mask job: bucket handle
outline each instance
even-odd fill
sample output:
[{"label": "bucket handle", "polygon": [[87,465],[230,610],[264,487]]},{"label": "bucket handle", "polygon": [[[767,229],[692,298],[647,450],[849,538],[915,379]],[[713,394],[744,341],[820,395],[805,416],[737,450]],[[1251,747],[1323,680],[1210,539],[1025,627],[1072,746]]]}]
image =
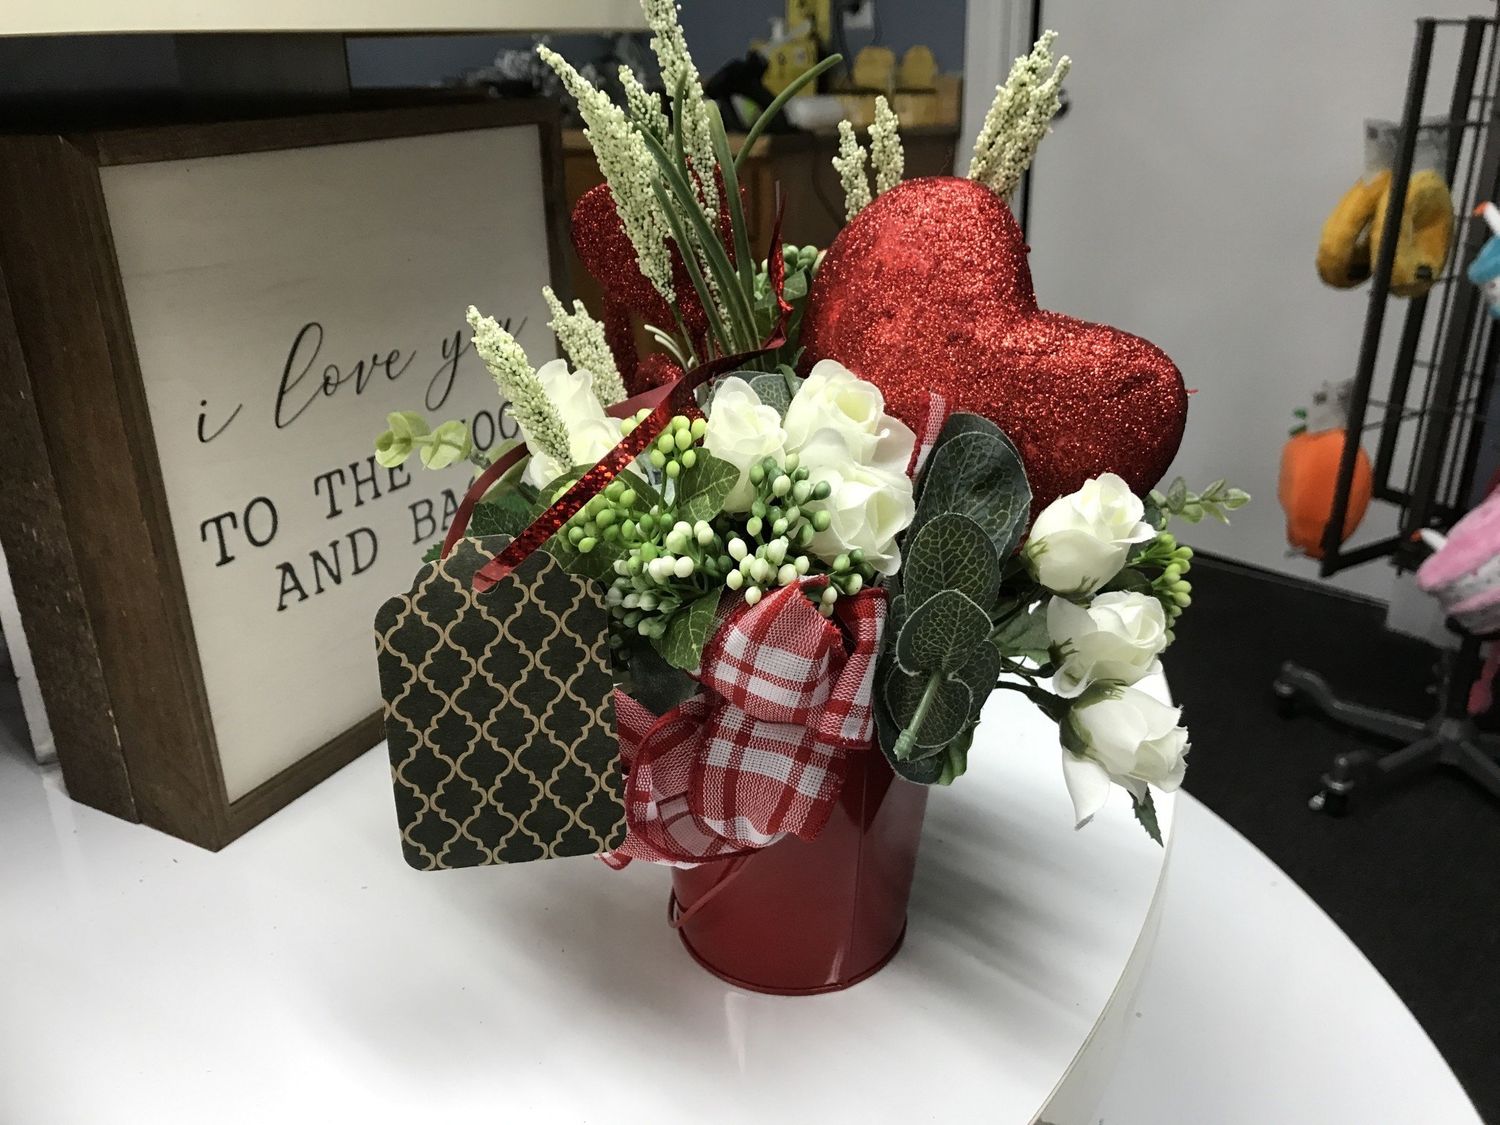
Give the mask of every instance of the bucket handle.
[{"label": "bucket handle", "polygon": [[689,907],[682,909],[675,891],[670,896],[668,906],[668,917],[670,928],[679,929],[708,903],[737,878],[754,854],[735,856],[724,864],[725,869],[717,881]]}]

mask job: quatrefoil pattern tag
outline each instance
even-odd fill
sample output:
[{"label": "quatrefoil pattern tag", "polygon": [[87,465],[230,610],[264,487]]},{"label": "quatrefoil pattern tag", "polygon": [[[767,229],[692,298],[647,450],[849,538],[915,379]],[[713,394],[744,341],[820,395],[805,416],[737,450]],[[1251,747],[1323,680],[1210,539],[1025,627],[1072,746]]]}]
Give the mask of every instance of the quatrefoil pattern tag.
[{"label": "quatrefoil pattern tag", "polygon": [[472,591],[472,575],[505,547],[507,536],[463,539],[448,557],[423,566],[409,592],[386,601],[375,621],[386,728],[403,851],[408,864],[424,871],[602,853],[622,844],[626,829],[607,640],[607,612],[596,584],[569,573],[544,551],[534,552],[510,575],[481,595]]}]

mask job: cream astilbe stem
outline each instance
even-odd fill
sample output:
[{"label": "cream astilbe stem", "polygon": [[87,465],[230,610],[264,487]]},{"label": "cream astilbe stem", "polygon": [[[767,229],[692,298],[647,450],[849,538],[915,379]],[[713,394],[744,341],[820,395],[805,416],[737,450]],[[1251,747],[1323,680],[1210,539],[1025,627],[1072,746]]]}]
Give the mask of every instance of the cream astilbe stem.
[{"label": "cream astilbe stem", "polygon": [[517,340],[493,318],[482,316],[474,305],[467,309],[467,320],[472,330],[475,349],[509,403],[512,413],[535,449],[565,466],[571,464],[569,432],[558,410],[548,398],[524,350]]},{"label": "cream astilbe stem", "polygon": [[641,272],[669,304],[675,303],[667,228],[655,202],[652,186],[657,178],[657,169],[640,132],[632,126],[625,113],[557,53],[543,45],[537,47],[538,55],[553,69],[576,101],[586,125],[585,134],[597,158],[625,230],[636,253]]},{"label": "cream astilbe stem", "polygon": [[630,119],[637,127],[647,130],[664,140],[670,135],[671,129],[658,97],[644,88],[636,74],[629,66],[621,65],[618,74],[626,99]]},{"label": "cream astilbe stem", "polygon": [[707,107],[699,73],[689,51],[678,17],[677,0],[641,0],[641,7],[653,34],[650,45],[658,60],[663,86],[675,96],[681,91],[679,125],[682,131],[683,157],[693,174],[694,186],[705,216],[712,223],[716,223],[719,209],[719,198],[715,176],[715,159]]},{"label": "cream astilbe stem", "polygon": [[968,176],[1006,199],[1013,193],[1048,130],[1049,123],[1060,107],[1060,87],[1072,63],[1066,55],[1053,62],[1051,48],[1057,33],[1050,30],[1044,32],[1029,54],[1016,59],[1004,85],[997,87],[996,96],[987,114],[976,142]]},{"label": "cream astilbe stem", "polygon": [[856,137],[852,124],[847,119],[839,122],[839,150],[832,163],[839,175],[845,196],[846,219],[851,220],[872,200],[865,168],[866,154]]},{"label": "cream astilbe stem", "polygon": [[875,195],[881,195],[900,182],[904,172],[904,151],[899,135],[899,119],[887,102],[884,95],[878,95],[875,101],[875,115],[869,131],[870,141],[870,159],[875,175]]},{"label": "cream astilbe stem", "polygon": [[581,301],[574,301],[574,311],[569,313],[550,287],[544,287],[542,292],[552,314],[549,324],[575,369],[590,372],[594,392],[601,404],[608,405],[622,401],[627,397],[624,385],[608,343],[603,325],[592,318]]}]

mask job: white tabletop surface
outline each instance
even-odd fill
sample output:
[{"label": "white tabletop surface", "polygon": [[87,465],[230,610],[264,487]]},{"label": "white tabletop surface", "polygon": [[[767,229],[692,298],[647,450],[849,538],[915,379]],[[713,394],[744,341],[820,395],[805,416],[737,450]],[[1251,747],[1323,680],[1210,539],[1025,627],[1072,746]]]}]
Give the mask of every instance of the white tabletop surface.
[{"label": "white tabletop surface", "polygon": [[[1094,1119],[1113,1125],[1481,1125],[1481,1118],[1424,1031],[1387,983],[1327,915],[1280,869],[1189,793],[1178,800],[1171,868],[1162,893],[1160,932],[1127,1020],[1129,1033]],[[1286,816],[1314,815],[1289,800]],[[1492,924],[1477,908],[1472,925]],[[1351,818],[1340,829],[1368,831]]]},{"label": "white tabletop surface", "polygon": [[[1137,826],[1121,793],[1085,831],[1073,831],[1054,730],[1018,698],[998,693],[980,730],[968,775],[931,799],[905,949],[882,973],[842,994],[797,999],[736,991],[696,967],[665,923],[668,872],[638,864],[619,874],[588,858],[501,869],[414,873],[400,859],[384,748],[373,751],[217,855],[70,803],[53,773],[0,751],[0,1122],[51,1125],[451,1121],[632,1122],[1031,1122],[1070,1072],[1100,1085],[1099,1038],[1107,1011],[1127,1007],[1165,857]],[[1174,801],[1158,806],[1169,831]],[[1074,1066],[1088,1043],[1094,1062]]]}]

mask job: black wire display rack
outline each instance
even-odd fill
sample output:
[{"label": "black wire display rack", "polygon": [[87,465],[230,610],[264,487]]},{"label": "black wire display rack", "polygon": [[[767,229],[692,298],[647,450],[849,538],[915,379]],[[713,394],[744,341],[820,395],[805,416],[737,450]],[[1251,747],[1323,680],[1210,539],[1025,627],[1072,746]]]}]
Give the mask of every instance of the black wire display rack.
[{"label": "black wire display rack", "polygon": [[[1486,223],[1473,213],[1476,206],[1500,196],[1500,99],[1495,98],[1500,68],[1500,5],[1495,18],[1419,19],[1390,181],[1390,194],[1348,408],[1348,421],[1332,511],[1323,533],[1321,573],[1324,577],[1387,556],[1401,569],[1413,569],[1425,553],[1414,536],[1422,528],[1451,526],[1470,506],[1500,350],[1500,334],[1463,271],[1490,235]],[[1447,144],[1443,172],[1456,206],[1455,232],[1447,266],[1427,294],[1409,299],[1394,357],[1377,385],[1397,244],[1420,131],[1433,127],[1424,117],[1435,46],[1452,47],[1457,37],[1457,61],[1447,111]],[[1396,534],[1354,547],[1344,545],[1342,535],[1363,435],[1377,431],[1373,496],[1401,509]]]},{"label": "black wire display rack", "polygon": [[[1417,533],[1425,528],[1450,528],[1472,505],[1500,348],[1500,330],[1464,273],[1491,233],[1474,208],[1500,194],[1500,6],[1495,18],[1419,19],[1389,189],[1389,199],[1359,353],[1333,507],[1324,530],[1321,574],[1325,576],[1383,557],[1401,569],[1414,569],[1428,553]],[[1284,664],[1272,688],[1285,714],[1314,709],[1336,724],[1405,745],[1387,753],[1359,750],[1337,755],[1309,804],[1315,810],[1340,816],[1356,789],[1380,788],[1442,766],[1454,767],[1500,798],[1500,737],[1479,731],[1468,711],[1469,688],[1480,672],[1483,639],[1458,629],[1462,640],[1456,652],[1443,654],[1436,685],[1439,703],[1435,713],[1423,720],[1338,697],[1318,673],[1291,663]],[[1397,242],[1420,131],[1434,127],[1422,117],[1437,41],[1461,32],[1446,125],[1447,143],[1441,166],[1456,206],[1455,233],[1447,265],[1426,294],[1410,299],[1382,399],[1374,397]],[[1369,430],[1378,431],[1372,495],[1400,507],[1399,531],[1390,537],[1346,549],[1341,540],[1362,440]]]}]

